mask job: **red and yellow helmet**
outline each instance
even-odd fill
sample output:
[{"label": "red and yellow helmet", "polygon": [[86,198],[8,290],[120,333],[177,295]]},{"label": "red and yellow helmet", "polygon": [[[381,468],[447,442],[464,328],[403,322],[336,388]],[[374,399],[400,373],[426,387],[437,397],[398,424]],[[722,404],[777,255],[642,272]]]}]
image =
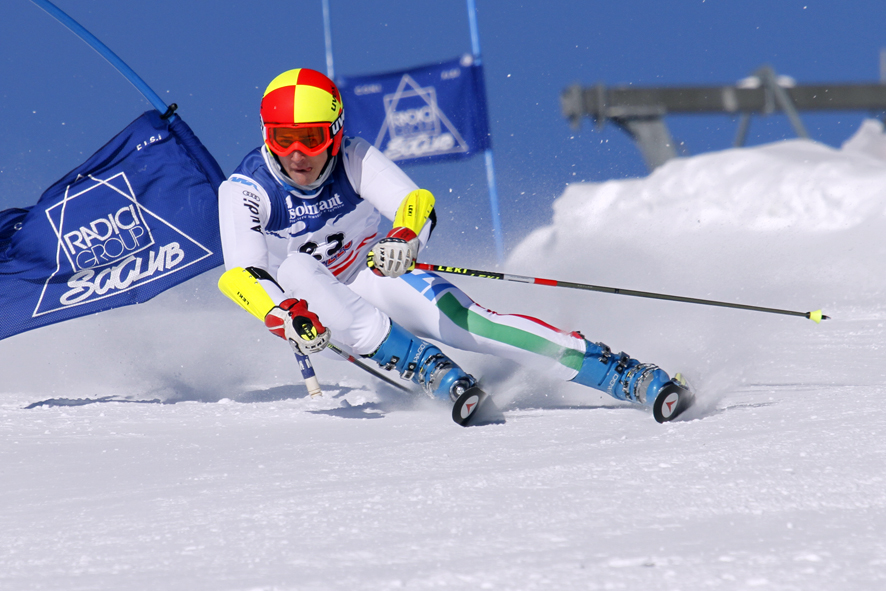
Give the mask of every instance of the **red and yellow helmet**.
[{"label": "red and yellow helmet", "polygon": [[260,111],[265,141],[269,149],[277,155],[286,156],[297,150],[309,156],[316,156],[331,146],[331,156],[336,155],[340,148],[343,135],[343,107],[340,94],[335,84],[326,76],[314,70],[303,68],[290,70],[279,75],[269,84],[262,99]]}]

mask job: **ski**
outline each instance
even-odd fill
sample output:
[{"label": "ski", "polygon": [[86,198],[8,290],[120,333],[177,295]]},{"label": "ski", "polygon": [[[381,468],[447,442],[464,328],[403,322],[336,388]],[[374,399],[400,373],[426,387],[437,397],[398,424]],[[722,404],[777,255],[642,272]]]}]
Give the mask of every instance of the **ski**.
[{"label": "ski", "polygon": [[464,427],[494,424],[501,424],[505,422],[503,414],[494,403],[489,395],[477,386],[473,386],[460,395],[453,404],[452,415],[453,421],[459,425]]},{"label": "ski", "polygon": [[658,394],[653,404],[653,416],[658,423],[662,423],[671,421],[677,418],[695,403],[695,397],[691,390],[679,383],[675,380],[667,383]]}]

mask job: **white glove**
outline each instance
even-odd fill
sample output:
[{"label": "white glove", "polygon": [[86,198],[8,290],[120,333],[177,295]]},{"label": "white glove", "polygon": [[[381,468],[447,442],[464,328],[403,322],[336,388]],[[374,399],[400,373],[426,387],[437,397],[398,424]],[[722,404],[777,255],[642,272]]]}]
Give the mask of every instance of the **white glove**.
[{"label": "white glove", "polygon": [[419,247],[419,239],[413,231],[404,227],[392,229],[386,237],[377,242],[369,253],[367,259],[367,264],[376,275],[395,278],[412,271],[414,269]]},{"label": "white glove", "polygon": [[269,330],[274,334],[286,340],[303,355],[308,355],[322,351],[330,343],[331,331],[320,323],[319,319],[315,313],[309,311],[306,300],[288,299],[276,306],[267,314],[264,321]]}]

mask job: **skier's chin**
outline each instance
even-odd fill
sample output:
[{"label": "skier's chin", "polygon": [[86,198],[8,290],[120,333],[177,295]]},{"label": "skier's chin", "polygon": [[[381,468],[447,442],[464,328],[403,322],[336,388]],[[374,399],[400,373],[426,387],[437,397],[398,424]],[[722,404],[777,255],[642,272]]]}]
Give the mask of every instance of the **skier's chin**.
[{"label": "skier's chin", "polygon": [[315,181],[318,176],[313,174],[313,168],[309,168],[304,170],[293,170],[289,171],[290,178],[296,183],[304,186],[309,185]]}]

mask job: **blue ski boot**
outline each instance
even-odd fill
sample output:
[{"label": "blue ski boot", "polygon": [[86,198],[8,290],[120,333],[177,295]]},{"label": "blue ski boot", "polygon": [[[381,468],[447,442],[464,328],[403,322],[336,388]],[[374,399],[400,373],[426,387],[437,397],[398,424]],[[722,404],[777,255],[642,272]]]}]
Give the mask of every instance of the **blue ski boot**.
[{"label": "blue ski boot", "polygon": [[475,387],[476,380],[443,354],[439,348],[415,336],[392,321],[388,335],[376,351],[367,356],[387,370],[396,369],[403,379],[410,380],[423,388],[432,397],[454,403],[465,393]]},{"label": "blue ski boot", "polygon": [[586,342],[586,350],[583,362],[573,381],[605,392],[617,399],[652,406],[655,419],[660,423],[674,419],[691,405],[693,401],[691,392],[682,381],[671,380],[666,372],[652,364],[644,364],[630,358],[626,353],[613,354],[606,344]]}]

